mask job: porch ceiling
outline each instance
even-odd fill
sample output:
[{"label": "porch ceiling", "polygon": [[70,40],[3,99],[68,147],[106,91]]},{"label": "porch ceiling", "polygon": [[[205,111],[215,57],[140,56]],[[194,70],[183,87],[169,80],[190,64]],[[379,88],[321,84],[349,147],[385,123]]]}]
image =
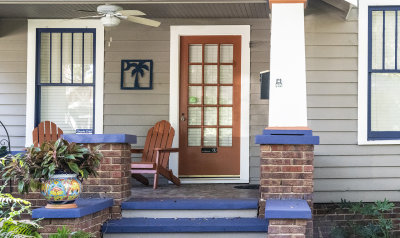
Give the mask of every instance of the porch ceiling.
[{"label": "porch ceiling", "polygon": [[[180,0],[174,1],[128,1],[120,1],[112,3],[122,6],[125,10],[132,9],[140,10],[146,13],[148,18],[268,18],[269,11],[266,0],[243,0],[217,1],[213,0],[203,1],[184,1]],[[96,10],[97,6],[107,1],[86,1],[86,4],[81,1],[74,0],[67,4],[65,1],[43,1],[0,1],[0,18],[18,18],[41,19],[67,19],[93,15],[93,13],[78,12],[77,10]]]}]

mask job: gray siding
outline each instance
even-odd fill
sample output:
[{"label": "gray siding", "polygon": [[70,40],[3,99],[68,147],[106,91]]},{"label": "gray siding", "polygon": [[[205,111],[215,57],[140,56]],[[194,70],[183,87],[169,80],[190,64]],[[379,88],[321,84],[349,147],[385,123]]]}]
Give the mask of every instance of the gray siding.
[{"label": "gray siding", "polygon": [[344,198],[354,201],[373,201],[386,198],[395,201],[400,201],[400,175],[399,171],[400,161],[400,146],[396,145],[376,146],[357,145],[357,121],[358,111],[357,106],[358,98],[357,94],[358,32],[358,21],[345,21],[332,12],[331,14],[323,14],[306,16],[306,47],[308,110],[309,125],[320,138],[321,144],[315,147],[315,202],[324,202],[339,201]]},{"label": "gray siding", "polygon": [[[123,23],[106,34],[106,40],[112,35],[112,42],[109,48],[106,43],[105,54],[105,89],[104,112],[104,133],[130,133],[138,135],[138,147],[143,146],[148,129],[160,120],[169,118],[169,71],[170,25],[224,25],[228,24],[251,25],[251,79],[250,146],[250,178],[252,183],[259,183],[259,146],[254,144],[254,135],[259,134],[267,124],[268,100],[260,100],[259,72],[269,69],[269,21],[265,19],[160,19],[162,25],[158,28],[151,28],[129,23]],[[144,91],[120,90],[120,59],[154,59],[154,90]]]},{"label": "gray siding", "polygon": [[[4,20],[0,19],[0,120],[6,125],[11,138],[11,145],[14,150],[21,150],[25,145],[25,130],[26,98],[26,77],[27,39],[27,25],[26,20]],[[0,136],[5,134],[4,130],[0,127]]]}]

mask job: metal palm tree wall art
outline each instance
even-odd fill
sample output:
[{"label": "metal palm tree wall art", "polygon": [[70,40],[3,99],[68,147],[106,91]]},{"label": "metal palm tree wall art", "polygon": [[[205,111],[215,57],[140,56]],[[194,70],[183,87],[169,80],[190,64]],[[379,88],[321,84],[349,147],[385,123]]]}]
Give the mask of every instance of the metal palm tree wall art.
[{"label": "metal palm tree wall art", "polygon": [[121,60],[121,89],[126,90],[149,90],[153,88],[152,84],[153,78],[153,60]]}]

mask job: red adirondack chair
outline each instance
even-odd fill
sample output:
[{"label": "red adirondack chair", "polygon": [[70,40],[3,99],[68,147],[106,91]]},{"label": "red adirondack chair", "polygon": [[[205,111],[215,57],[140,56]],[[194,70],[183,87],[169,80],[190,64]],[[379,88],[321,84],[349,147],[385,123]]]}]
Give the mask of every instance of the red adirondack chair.
[{"label": "red adirondack chair", "polygon": [[175,132],[174,128],[172,128],[169,122],[163,120],[156,123],[154,127],[150,128],[147,134],[147,137],[145,142],[144,149],[131,149],[131,153],[142,153],[142,158],[141,162],[135,162],[131,164],[131,169],[132,177],[136,179],[140,182],[146,185],[150,185],[148,179],[141,174],[154,174],[154,180],[153,189],[157,189],[158,178],[158,174],[160,174],[175,184],[179,186],[180,184],[180,179],[173,175],[172,170],[167,168],[169,159],[170,152],[179,152],[179,148],[171,148]]},{"label": "red adirondack chair", "polygon": [[34,146],[36,147],[40,146],[43,142],[46,142],[55,141],[60,138],[63,133],[63,132],[60,128],[59,129],[55,123],[49,121],[45,121],[43,122],[42,122],[34,129],[32,133]]}]

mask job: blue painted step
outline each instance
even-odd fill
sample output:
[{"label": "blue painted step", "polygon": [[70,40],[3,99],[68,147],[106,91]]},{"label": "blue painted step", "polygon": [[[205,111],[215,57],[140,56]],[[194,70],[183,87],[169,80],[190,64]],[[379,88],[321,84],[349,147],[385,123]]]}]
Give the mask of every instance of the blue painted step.
[{"label": "blue painted step", "polygon": [[199,218],[193,219],[183,218],[179,219],[163,218],[158,219],[144,218],[124,218],[119,220],[112,220],[104,224],[102,228],[102,233],[166,233],[199,232],[267,232],[268,223],[265,219],[251,218],[234,218],[230,219],[224,218]]},{"label": "blue painted step", "polygon": [[123,210],[143,210],[147,209],[152,210],[224,210],[247,209],[258,209],[258,199],[132,199],[125,202],[123,202],[121,206]]}]

